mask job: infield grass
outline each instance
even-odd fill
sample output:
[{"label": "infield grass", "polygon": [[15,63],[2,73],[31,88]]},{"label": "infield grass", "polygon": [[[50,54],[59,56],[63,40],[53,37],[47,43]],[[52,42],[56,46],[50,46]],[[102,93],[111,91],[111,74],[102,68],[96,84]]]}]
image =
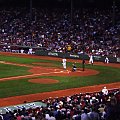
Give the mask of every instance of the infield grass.
[{"label": "infield grass", "polygon": [[[100,73],[96,75],[89,76],[83,77],[69,77],[47,76],[33,77],[36,78],[50,78],[54,79],[59,80],[59,83],[51,84],[40,84],[32,83],[28,82],[29,78],[21,79],[17,80],[3,81],[0,82],[0,98],[8,97],[12,96],[29,94],[36,93],[44,92],[49,91],[60,90],[64,89],[80,87],[87,86],[102,84],[112,83],[116,82],[120,82],[120,68],[115,68],[103,66],[101,66],[93,65],[95,66],[87,65],[85,67],[90,69],[94,69],[95,70],[100,71]],[[0,67],[0,78],[12,76],[16,76],[21,75],[32,74],[27,71],[31,68],[21,66],[2,64],[1,62]],[[0,55],[0,60],[3,61],[17,63],[22,64],[33,65],[32,63],[38,62],[51,63],[58,67],[61,67],[61,63],[60,61],[44,60],[39,59],[14,57],[10,56],[6,56]],[[67,65],[70,66],[73,64],[69,62]],[[76,65],[80,67],[80,64],[78,64]]]}]

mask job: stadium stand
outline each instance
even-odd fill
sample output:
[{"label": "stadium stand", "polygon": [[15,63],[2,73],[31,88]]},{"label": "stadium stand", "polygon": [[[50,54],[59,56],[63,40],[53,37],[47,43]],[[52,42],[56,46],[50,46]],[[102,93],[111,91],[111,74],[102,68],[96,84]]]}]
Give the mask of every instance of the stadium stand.
[{"label": "stadium stand", "polygon": [[6,114],[1,114],[0,117],[1,120],[43,120],[119,120],[120,118],[120,95],[120,90],[118,89],[111,89],[113,90],[108,90],[108,94],[103,94],[102,89],[100,92],[90,93],[84,93],[76,94],[72,96],[68,96],[59,98],[49,98],[45,100],[39,101],[40,102],[47,104],[47,106],[42,107],[33,107],[26,109],[28,108],[21,108],[17,110],[11,111],[7,111]]},{"label": "stadium stand", "polygon": [[[66,8],[67,9],[57,8],[50,9],[44,8],[32,8],[32,21],[30,18],[30,14],[26,8],[8,8],[0,9],[0,51],[9,52],[15,52],[20,53],[21,48],[22,49],[26,50],[23,52],[28,53],[28,48],[35,48],[32,50],[40,49],[49,50],[47,51],[66,52],[75,53],[79,54],[83,52],[83,40],[85,47],[85,52],[88,54],[92,52],[96,55],[103,55],[101,56],[107,55],[115,57],[120,56],[120,9],[118,6],[116,9],[116,23],[117,24],[113,25],[112,17],[112,9],[103,9],[103,10],[95,8],[95,9],[92,8],[74,9],[72,21],[71,23],[71,17],[70,10]],[[101,92],[95,93],[82,93],[71,96],[64,97],[58,98],[49,98],[45,100],[42,100],[42,102],[46,103],[48,107],[42,107],[30,108],[28,109],[24,108],[12,111],[7,111],[6,114],[0,114],[0,120],[120,120],[120,89],[115,89],[113,90],[109,90],[107,95],[105,95]]]},{"label": "stadium stand", "polygon": [[29,17],[30,16],[28,11],[24,8],[14,9],[15,8],[11,9],[0,10],[0,15],[1,19],[0,24],[1,28],[0,29],[0,51],[21,52],[19,51],[23,48],[30,48],[30,47],[38,49],[42,48],[45,50],[53,51],[58,52],[63,52],[63,51],[67,52],[80,54],[83,50],[83,40],[84,42],[85,48],[85,52],[89,54],[91,52],[95,54],[96,55],[100,55],[105,56],[103,55],[115,56],[113,57],[119,56],[120,45],[120,35],[119,37],[120,29],[120,24],[119,20],[120,9],[116,7],[116,23],[117,24],[113,25],[112,18],[112,9],[102,10],[90,8],[89,8],[81,10],[82,9],[74,9],[72,24],[71,22],[70,11],[69,9],[55,8],[51,9],[39,8],[33,8],[32,18],[32,22]]}]

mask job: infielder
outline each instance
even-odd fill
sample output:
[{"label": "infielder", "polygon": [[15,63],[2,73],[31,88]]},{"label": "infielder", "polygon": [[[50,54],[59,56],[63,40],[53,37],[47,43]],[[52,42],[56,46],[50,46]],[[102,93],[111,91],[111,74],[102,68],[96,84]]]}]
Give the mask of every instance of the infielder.
[{"label": "infielder", "polygon": [[109,62],[109,61],[108,57],[105,57],[105,61],[104,62],[108,64]]},{"label": "infielder", "polygon": [[66,69],[66,59],[64,57],[62,60],[63,68]]},{"label": "infielder", "polygon": [[90,57],[89,61],[90,62],[88,63],[93,65],[93,55],[92,54],[88,57]]}]

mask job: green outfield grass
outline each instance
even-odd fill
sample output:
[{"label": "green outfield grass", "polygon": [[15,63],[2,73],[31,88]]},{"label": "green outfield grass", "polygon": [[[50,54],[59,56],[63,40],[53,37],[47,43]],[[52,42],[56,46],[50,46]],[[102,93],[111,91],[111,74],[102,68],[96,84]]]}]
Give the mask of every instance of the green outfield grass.
[{"label": "green outfield grass", "polygon": [[[8,97],[12,96],[29,94],[34,93],[44,92],[48,91],[52,91],[62,89],[72,88],[86,86],[111,83],[118,82],[120,82],[120,68],[115,68],[102,66],[98,66],[94,65],[95,66],[87,65],[84,67],[100,71],[100,73],[96,75],[83,77],[65,77],[51,76],[47,76],[33,77],[36,78],[50,78],[59,80],[59,83],[53,84],[40,84],[32,83],[28,82],[29,78],[16,80],[6,81],[4,81],[0,82],[0,98]],[[16,76],[30,74],[32,74],[27,71],[31,68],[27,67],[13,65],[9,65],[0,63],[0,78],[2,78],[12,76]],[[61,67],[61,62],[59,61],[43,60],[39,59],[14,57],[10,56],[6,56],[0,55],[0,61],[12,62],[14,63],[34,65],[34,64],[31,63],[41,62],[52,63],[54,66]],[[68,66],[72,66],[72,63],[68,62],[70,63],[67,63]],[[77,67],[79,67],[83,65],[77,64]]]}]

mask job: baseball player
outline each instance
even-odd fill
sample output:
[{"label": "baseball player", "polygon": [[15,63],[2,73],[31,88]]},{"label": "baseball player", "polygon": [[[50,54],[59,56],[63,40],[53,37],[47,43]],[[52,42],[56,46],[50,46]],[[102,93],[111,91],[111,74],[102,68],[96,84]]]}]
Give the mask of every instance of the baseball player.
[{"label": "baseball player", "polygon": [[66,69],[66,61],[67,61],[64,57],[62,60],[63,68]]},{"label": "baseball player", "polygon": [[94,65],[93,64],[93,55],[91,53],[90,55],[89,58],[90,56],[89,63],[90,64]]},{"label": "baseball player", "polygon": [[108,57],[105,57],[105,61],[104,62],[108,64],[109,62],[109,61]]},{"label": "baseball player", "polygon": [[75,64],[73,64],[72,71],[73,72],[77,70],[77,68]]}]

